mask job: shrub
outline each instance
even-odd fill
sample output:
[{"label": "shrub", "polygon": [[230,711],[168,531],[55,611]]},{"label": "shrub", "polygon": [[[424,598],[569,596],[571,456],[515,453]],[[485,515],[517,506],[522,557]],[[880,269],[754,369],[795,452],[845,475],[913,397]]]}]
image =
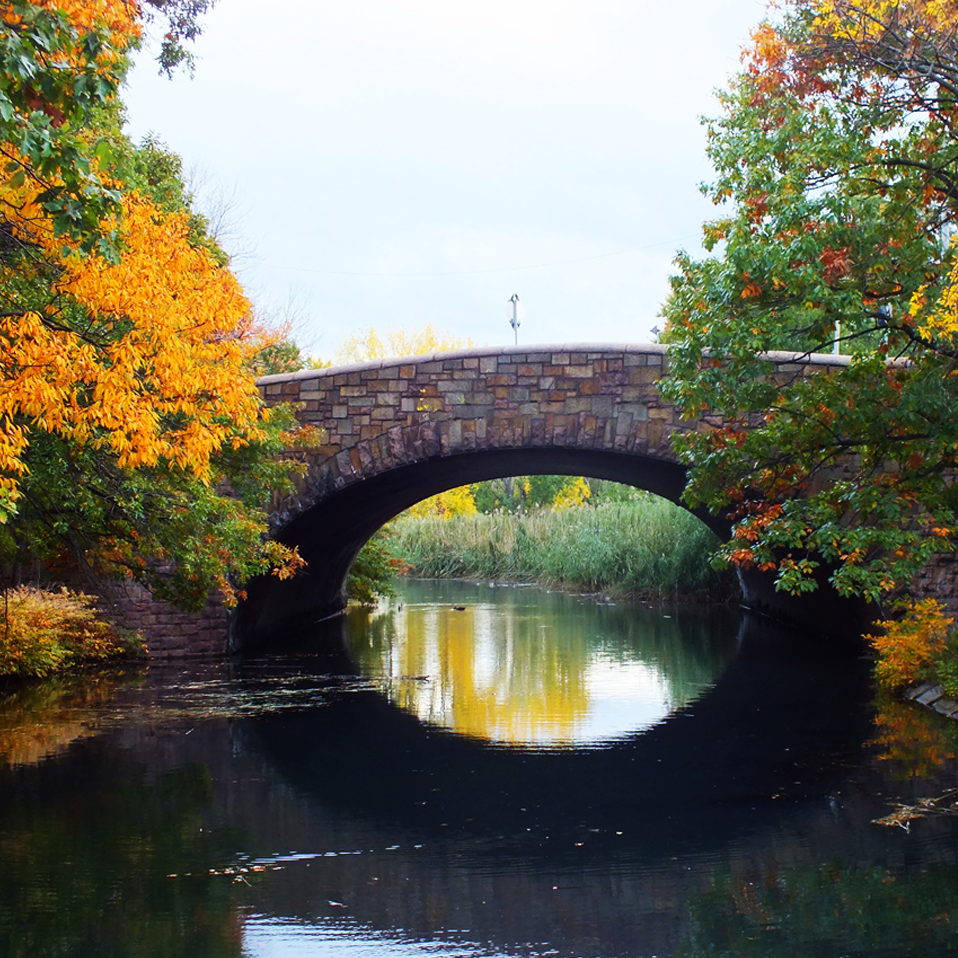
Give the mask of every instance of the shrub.
[{"label": "shrub", "polygon": [[900,689],[924,680],[937,680],[936,667],[949,649],[950,627],[954,620],[946,616],[941,605],[934,599],[919,600],[904,603],[905,613],[898,619],[879,622],[884,634],[865,636],[878,655],[875,667],[875,676],[880,686],[890,689]]},{"label": "shrub", "polygon": [[391,583],[393,578],[404,573],[407,569],[406,563],[391,554],[388,539],[388,527],[384,527],[371,537],[362,548],[349,571],[346,590],[349,601],[368,607],[375,606],[379,598],[395,595]]},{"label": "shrub", "polygon": [[5,590],[0,601],[0,676],[26,676],[41,677],[77,664],[102,660],[143,649],[142,639],[138,635],[121,633],[99,617],[94,607],[95,597],[67,590],[47,591],[25,586]]}]

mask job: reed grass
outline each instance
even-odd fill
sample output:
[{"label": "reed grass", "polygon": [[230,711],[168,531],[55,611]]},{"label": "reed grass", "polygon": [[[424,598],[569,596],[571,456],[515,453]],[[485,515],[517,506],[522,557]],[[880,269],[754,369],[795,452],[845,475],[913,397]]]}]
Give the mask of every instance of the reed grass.
[{"label": "reed grass", "polygon": [[598,506],[564,510],[540,509],[523,514],[495,513],[456,516],[450,519],[401,517],[389,526],[389,549],[412,568],[410,574],[422,577],[474,578],[531,581],[580,591],[653,596],[704,596],[723,598],[732,592],[728,576],[714,571],[708,558],[719,542],[713,533],[697,519],[668,501],[650,496],[636,502],[611,502]]}]

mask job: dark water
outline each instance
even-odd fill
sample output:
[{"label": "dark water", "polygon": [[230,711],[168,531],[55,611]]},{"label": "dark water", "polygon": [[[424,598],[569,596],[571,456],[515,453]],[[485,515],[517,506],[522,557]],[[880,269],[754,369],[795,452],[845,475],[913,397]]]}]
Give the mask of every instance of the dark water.
[{"label": "dark water", "polygon": [[958,831],[954,817],[930,814],[902,829],[872,821],[957,786],[954,726],[911,706],[872,701],[867,662],[855,655],[748,620],[609,605],[527,589],[411,583],[401,600],[371,616],[359,613],[273,653],[232,663],[180,664],[39,685],[0,697],[0,955],[23,956],[519,956],[932,956],[958,953]]}]

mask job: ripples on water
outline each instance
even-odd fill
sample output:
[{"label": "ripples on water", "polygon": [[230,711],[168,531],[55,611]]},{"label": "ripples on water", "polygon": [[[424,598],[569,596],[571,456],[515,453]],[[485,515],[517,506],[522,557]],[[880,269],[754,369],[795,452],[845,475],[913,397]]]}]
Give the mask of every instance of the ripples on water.
[{"label": "ripples on water", "polygon": [[958,952],[958,832],[948,816],[915,820],[908,831],[870,824],[895,806],[955,787],[955,727],[912,707],[883,702],[876,716],[863,659],[748,623],[647,608],[634,609],[528,589],[413,582],[400,600],[370,616],[360,614],[272,654],[229,663],[174,664],[131,673],[59,680],[5,694],[0,711],[0,955],[301,956],[719,956],[945,955]]}]

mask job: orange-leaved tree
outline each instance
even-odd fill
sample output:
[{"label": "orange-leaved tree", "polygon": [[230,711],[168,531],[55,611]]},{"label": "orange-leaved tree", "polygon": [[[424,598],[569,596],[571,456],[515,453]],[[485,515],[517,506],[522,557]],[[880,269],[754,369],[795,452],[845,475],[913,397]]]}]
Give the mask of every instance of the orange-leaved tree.
[{"label": "orange-leaved tree", "polygon": [[200,605],[214,586],[234,595],[247,577],[271,568],[285,576],[300,564],[296,554],[266,539],[265,500],[289,472],[279,452],[291,439],[287,413],[264,414],[253,377],[253,355],[266,344],[250,318],[250,307],[222,254],[192,211],[175,156],[156,164],[162,151],[154,142],[137,150],[121,135],[117,123],[117,91],[141,27],[142,8],[122,0],[1,3],[3,67],[0,71],[0,185],[0,560],[9,567],[36,558],[129,573],[163,596],[188,606]]},{"label": "orange-leaved tree", "polygon": [[[733,535],[721,552],[732,563],[773,572],[778,588],[795,593],[814,590],[823,569],[839,592],[879,601],[908,584],[933,554],[953,552],[958,544],[958,393],[958,248],[949,240],[958,222],[958,53],[955,5],[934,0],[787,0],[753,35],[740,72],[720,95],[720,113],[708,123],[708,152],[716,173],[707,193],[717,208],[717,218],[704,226],[705,257],[680,253],[666,310],[670,376],[662,391],[692,419],[721,415],[722,428],[689,430],[675,441],[691,472],[687,502],[725,512],[734,522]],[[798,377],[779,351],[842,353],[829,374]]]}]

